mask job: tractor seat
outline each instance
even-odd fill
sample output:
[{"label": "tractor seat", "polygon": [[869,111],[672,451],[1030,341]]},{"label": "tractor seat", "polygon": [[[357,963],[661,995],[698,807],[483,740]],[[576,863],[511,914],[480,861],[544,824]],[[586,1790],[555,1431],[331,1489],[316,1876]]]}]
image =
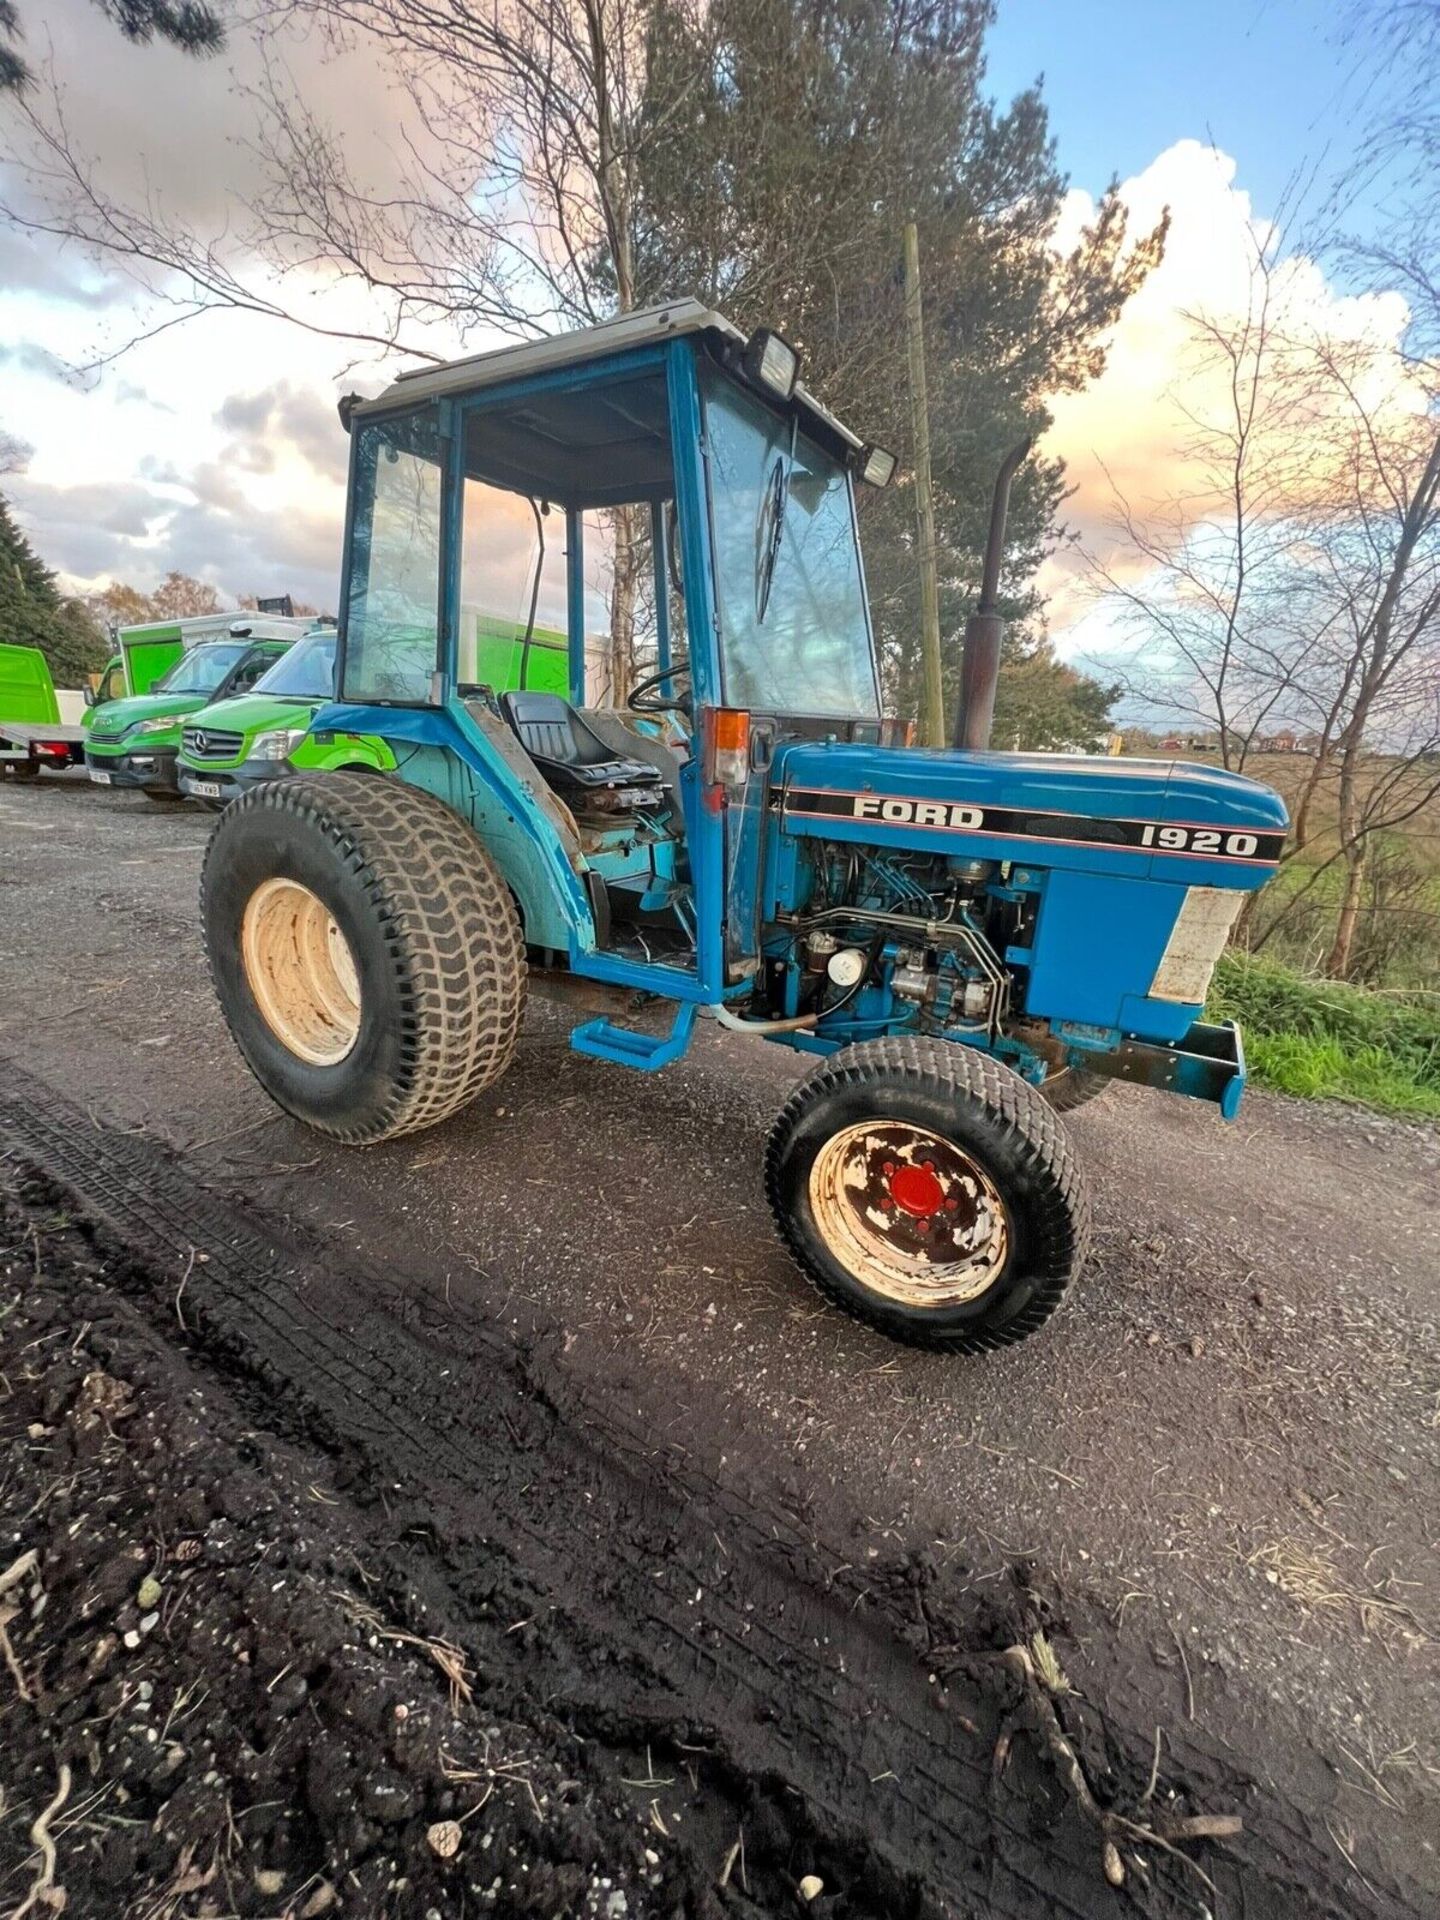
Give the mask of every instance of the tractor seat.
[{"label": "tractor seat", "polygon": [[516,691],[501,695],[502,714],[549,785],[570,803],[610,811],[663,804],[665,797],[661,771],[655,765],[617,756],[564,698],[551,693]]}]

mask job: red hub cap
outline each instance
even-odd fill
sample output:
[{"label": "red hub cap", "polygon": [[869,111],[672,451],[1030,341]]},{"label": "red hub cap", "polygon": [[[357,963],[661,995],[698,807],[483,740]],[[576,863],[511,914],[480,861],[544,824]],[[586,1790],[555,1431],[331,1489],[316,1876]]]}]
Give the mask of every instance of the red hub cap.
[{"label": "red hub cap", "polygon": [[1003,1200],[987,1169],[954,1141],[918,1124],[882,1114],[841,1128],[820,1146],[809,1173],[809,1201],[815,1223],[831,1256],[871,1293],[914,1309],[942,1309],[966,1304],[982,1296],[1004,1272],[1010,1251],[1009,1224]]},{"label": "red hub cap", "polygon": [[917,1164],[905,1164],[897,1167],[888,1180],[889,1193],[898,1207],[916,1218],[928,1218],[943,1206],[945,1197],[942,1184],[931,1167]]}]

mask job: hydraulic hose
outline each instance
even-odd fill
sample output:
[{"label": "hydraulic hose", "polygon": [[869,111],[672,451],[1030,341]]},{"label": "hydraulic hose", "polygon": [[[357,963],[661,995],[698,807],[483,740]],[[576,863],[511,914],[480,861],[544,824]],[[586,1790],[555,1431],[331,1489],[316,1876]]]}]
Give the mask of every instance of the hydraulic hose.
[{"label": "hydraulic hose", "polygon": [[784,1019],[760,1021],[743,1019],[721,1003],[713,1003],[706,1009],[720,1024],[730,1030],[760,1036],[771,1034],[804,1030],[814,1026],[822,1016],[819,1012]]}]

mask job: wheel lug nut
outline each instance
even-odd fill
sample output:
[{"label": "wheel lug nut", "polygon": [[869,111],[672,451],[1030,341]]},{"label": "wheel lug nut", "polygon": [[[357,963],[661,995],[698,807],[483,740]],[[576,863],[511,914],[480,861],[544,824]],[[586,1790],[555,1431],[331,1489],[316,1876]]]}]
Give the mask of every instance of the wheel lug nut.
[{"label": "wheel lug nut", "polygon": [[896,1164],[892,1161],[888,1160],[883,1163],[883,1173],[887,1176],[893,1176],[896,1171]]},{"label": "wheel lug nut", "polygon": [[952,1212],[957,1211],[959,1204],[957,1199],[951,1197],[944,1200],[944,1206],[947,1211]]}]

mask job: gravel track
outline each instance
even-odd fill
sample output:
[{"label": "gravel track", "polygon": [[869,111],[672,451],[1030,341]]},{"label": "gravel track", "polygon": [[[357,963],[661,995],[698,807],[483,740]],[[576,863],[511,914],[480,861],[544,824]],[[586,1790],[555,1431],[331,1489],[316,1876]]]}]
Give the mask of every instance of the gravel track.
[{"label": "gravel track", "polygon": [[[231,1370],[255,1414],[327,1454],[414,1532],[417,1591],[464,1632],[502,1555],[526,1664],[578,1720],[625,1742],[703,1728],[725,1777],[797,1802],[865,1899],[946,1895],[956,1912],[1109,1912],[1115,1898],[1097,1877],[1094,1838],[1040,1780],[993,1782],[989,1752],[1008,1707],[987,1663],[997,1643],[1043,1614],[1077,1683],[1106,1715],[1096,1755],[1122,1796],[1144,1787],[1156,1725],[1164,1728],[1164,1778],[1208,1811],[1243,1810],[1248,1834],[1216,1883],[1253,1912],[1423,1912],[1434,1898],[1436,1667],[1437,1140],[1434,1133],[1252,1095],[1233,1129],[1192,1105],[1119,1089],[1068,1122],[1096,1190],[1096,1254],[1054,1326],[1013,1352],[971,1362],[906,1354],[814,1306],[771,1235],[758,1186],[764,1128],[800,1068],[782,1052],[707,1032],[681,1066],[649,1082],[571,1055],[557,1011],[535,1008],[513,1072],[447,1128],[360,1154],[340,1153],[268,1108],[219,1027],[199,957],[193,894],[209,822],[50,782],[0,795],[0,1051],[38,1080],[11,1111],[20,1149],[66,1183],[145,1275],[133,1297],[158,1326],[199,1220],[213,1251],[183,1295],[196,1364]],[[1199,1881],[1176,1868],[1143,1911],[1192,1911]],[[179,1181],[184,1195],[157,1241],[153,1200]],[[147,1195],[147,1208],[103,1194],[119,1169]]]}]

